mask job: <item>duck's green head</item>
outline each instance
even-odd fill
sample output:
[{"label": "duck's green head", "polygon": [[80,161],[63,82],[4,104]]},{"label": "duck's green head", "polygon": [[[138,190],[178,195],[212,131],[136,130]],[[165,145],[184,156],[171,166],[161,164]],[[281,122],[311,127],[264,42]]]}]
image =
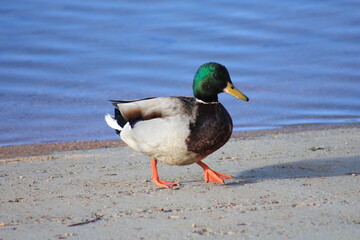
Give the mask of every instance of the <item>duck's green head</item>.
[{"label": "duck's green head", "polygon": [[245,95],[235,88],[232,82],[229,74],[226,68],[222,65],[214,62],[212,62],[201,65],[195,75],[193,83],[193,91],[196,98],[205,102],[218,102],[218,93],[225,92],[237,98],[245,101],[249,100]]}]

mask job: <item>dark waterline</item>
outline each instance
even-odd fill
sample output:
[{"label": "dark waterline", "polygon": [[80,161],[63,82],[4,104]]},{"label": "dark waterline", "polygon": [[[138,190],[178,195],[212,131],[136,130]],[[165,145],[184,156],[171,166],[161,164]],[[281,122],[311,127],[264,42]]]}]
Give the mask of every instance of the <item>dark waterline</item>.
[{"label": "dark waterline", "polygon": [[206,6],[194,1],[168,2],[153,1],[150,5],[135,1],[47,1],[43,0],[23,1],[14,0],[1,4],[0,35],[0,134],[0,145],[7,145],[80,140],[100,140],[116,138],[112,130],[105,125],[103,114],[114,111],[107,99],[134,99],[155,96],[192,95],[192,79],[198,67],[207,61],[217,61],[227,66],[234,84],[252,100],[248,104],[223,94],[219,98],[233,117],[235,131],[270,129],[299,125],[360,123],[360,113],[360,1],[278,1],[274,2],[252,1],[208,1]]}]

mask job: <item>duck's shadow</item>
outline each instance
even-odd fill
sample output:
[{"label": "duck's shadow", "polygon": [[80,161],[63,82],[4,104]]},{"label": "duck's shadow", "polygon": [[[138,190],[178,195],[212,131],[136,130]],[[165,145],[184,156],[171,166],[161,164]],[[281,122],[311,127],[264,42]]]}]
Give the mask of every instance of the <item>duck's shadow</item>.
[{"label": "duck's shadow", "polygon": [[260,181],[281,179],[300,178],[315,178],[339,176],[350,175],[360,175],[360,156],[352,156],[350,157],[343,157],[323,159],[305,160],[293,162],[287,162],[251,169],[233,175],[233,182],[229,182],[225,185],[232,186],[255,183]]}]

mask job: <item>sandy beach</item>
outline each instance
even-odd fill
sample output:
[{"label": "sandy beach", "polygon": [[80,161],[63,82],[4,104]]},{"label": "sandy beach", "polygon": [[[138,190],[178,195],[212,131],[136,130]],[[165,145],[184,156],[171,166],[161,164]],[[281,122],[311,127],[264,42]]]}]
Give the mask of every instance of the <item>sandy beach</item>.
[{"label": "sandy beach", "polygon": [[216,171],[235,176],[223,185],[204,182],[202,169],[196,165],[178,167],[159,164],[159,174],[163,180],[178,181],[181,185],[175,190],[158,188],[151,181],[151,170],[148,158],[121,144],[120,140],[83,146],[79,143],[71,143],[72,147],[52,147],[39,145],[1,148],[0,173],[0,240],[24,239],[221,239],[360,239],[360,126],[355,126],[324,129],[311,129],[296,131],[271,131],[254,134],[237,134],[222,148],[203,161]]}]

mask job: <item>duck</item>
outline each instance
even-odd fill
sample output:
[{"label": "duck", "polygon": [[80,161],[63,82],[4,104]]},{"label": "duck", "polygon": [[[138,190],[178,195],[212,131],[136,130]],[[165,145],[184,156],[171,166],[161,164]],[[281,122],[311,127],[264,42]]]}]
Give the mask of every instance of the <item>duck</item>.
[{"label": "duck", "polygon": [[114,107],[114,115],[106,114],[105,121],[128,146],[141,153],[150,157],[150,163],[152,170],[152,181],[158,186],[164,188],[175,188],[180,183],[164,181],[160,179],[157,168],[158,162],[171,165],[183,166],[197,163],[203,170],[205,182],[219,183],[224,184],[224,180],[233,176],[214,171],[203,162],[206,157],[220,148],[228,141],[232,133],[233,127],[232,120],[228,112],[218,99],[218,94],[225,92],[240,100],[249,101],[248,97],[238,90],[233,84],[228,71],[226,67],[216,62],[209,62],[200,66],[193,79],[193,93],[194,97],[184,96],[156,97],[128,101],[124,100],[110,100]]}]

